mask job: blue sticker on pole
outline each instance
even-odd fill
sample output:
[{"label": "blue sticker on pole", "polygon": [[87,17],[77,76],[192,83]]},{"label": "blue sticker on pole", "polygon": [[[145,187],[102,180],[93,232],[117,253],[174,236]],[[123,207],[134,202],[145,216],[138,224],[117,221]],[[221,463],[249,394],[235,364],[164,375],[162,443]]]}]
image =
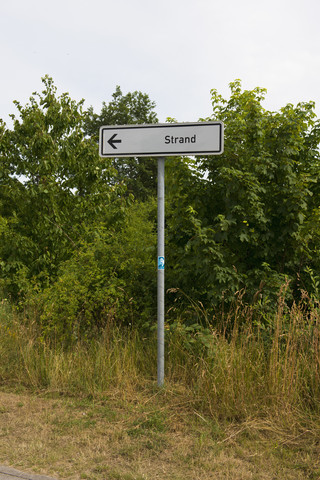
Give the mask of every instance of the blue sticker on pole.
[{"label": "blue sticker on pole", "polygon": [[158,270],[164,270],[165,266],[165,260],[163,256],[158,256]]}]

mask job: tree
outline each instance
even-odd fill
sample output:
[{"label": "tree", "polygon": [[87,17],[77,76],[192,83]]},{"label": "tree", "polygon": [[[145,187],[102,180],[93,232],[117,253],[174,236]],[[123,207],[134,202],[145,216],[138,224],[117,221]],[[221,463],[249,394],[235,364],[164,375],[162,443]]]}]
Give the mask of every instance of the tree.
[{"label": "tree", "polygon": [[240,80],[231,84],[231,95],[228,101],[212,89],[213,119],[223,120],[225,127],[225,146],[223,155],[214,157],[198,157],[192,170],[183,163],[177,162],[170,172],[171,200],[177,206],[170,211],[169,225],[170,261],[173,266],[171,276],[171,285],[178,286],[209,305],[232,299],[235,292],[245,288],[249,298],[265,298],[277,289],[286,276],[291,279],[292,289],[296,292],[302,287],[307,287],[306,267],[319,272],[320,227],[319,204],[319,154],[320,126],[315,117],[313,102],[286,105],[277,112],[266,111],[261,105],[267,91],[257,88],[251,91],[242,91]]},{"label": "tree", "polygon": [[122,188],[110,180],[116,176],[109,159],[99,159],[96,142],[85,137],[84,126],[86,117],[82,110],[83,101],[77,103],[65,93],[58,97],[53,81],[50,77],[43,78],[44,89],[40,94],[34,93],[27,105],[23,106],[18,102],[14,102],[19,112],[19,117],[12,116],[14,122],[12,130],[6,129],[2,123],[0,150],[1,162],[0,189],[0,215],[6,219],[7,227],[2,233],[2,241],[0,246],[1,276],[10,280],[15,284],[16,292],[20,288],[15,279],[23,271],[26,278],[46,278],[54,273],[62,261],[66,260],[77,247],[79,241],[97,220],[112,223],[120,211],[119,205]]},{"label": "tree", "polygon": [[[157,123],[157,117],[154,111],[155,103],[151,101],[148,95],[137,91],[123,95],[119,85],[112,96],[112,101],[107,104],[103,102],[101,111],[99,115],[94,112],[92,107],[89,107],[85,121],[85,133],[98,141],[99,128],[104,125],[146,124]],[[118,158],[113,161],[113,165],[116,169],[118,173],[117,178],[123,180],[126,184],[128,194],[132,194],[138,199],[145,200],[148,196],[156,194],[157,163],[154,158]]]}]

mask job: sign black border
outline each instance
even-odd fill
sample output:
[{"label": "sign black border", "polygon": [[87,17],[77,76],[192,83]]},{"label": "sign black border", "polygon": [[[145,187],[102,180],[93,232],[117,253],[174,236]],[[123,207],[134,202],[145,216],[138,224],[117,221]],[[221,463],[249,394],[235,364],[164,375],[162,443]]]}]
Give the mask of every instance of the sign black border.
[{"label": "sign black border", "polygon": [[[136,157],[177,156],[200,155],[217,155],[223,153],[223,136],[224,126],[222,121],[213,121],[211,122],[191,122],[168,124],[164,123],[152,124],[144,124],[122,125],[104,126],[100,127],[99,136],[99,152],[100,156],[105,158],[118,157],[116,158],[125,157]],[[103,131],[108,130],[113,131],[123,129],[121,130],[130,129],[149,129],[161,127],[171,128],[182,127],[195,127],[203,126],[201,127],[217,125],[220,127],[219,132],[219,142],[220,148],[216,150],[193,151],[183,152],[150,152],[146,153],[136,152],[130,152],[122,153],[112,152],[105,154],[103,152]]]}]

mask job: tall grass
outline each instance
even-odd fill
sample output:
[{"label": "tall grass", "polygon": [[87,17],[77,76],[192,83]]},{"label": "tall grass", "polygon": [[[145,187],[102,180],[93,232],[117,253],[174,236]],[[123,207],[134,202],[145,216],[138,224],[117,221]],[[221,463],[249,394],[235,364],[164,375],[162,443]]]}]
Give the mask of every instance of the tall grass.
[{"label": "tall grass", "polygon": [[[7,309],[4,316],[2,307],[2,315],[0,315],[0,382],[9,385],[22,386],[33,389],[41,389],[69,394],[97,395],[108,391],[110,387],[129,388],[134,386],[143,380],[143,375],[154,374],[150,364],[150,359],[153,353],[150,349],[150,345],[141,338],[135,330],[122,330],[114,325],[106,329],[98,339],[89,341],[76,341],[71,348],[66,349],[57,341],[46,342],[41,336],[36,322],[25,319]],[[143,361],[147,357],[148,361],[144,368]]]},{"label": "tall grass", "polygon": [[210,411],[212,415],[227,418],[245,418],[267,411],[283,412],[306,411],[320,413],[320,309],[316,306],[307,309],[302,306],[293,305],[289,310],[280,301],[277,312],[262,323],[255,321],[256,314],[253,308],[246,306],[233,317],[233,327],[228,333],[228,326],[231,322],[231,318],[226,318],[225,324],[216,329],[211,328],[204,334],[202,330],[193,334],[203,346],[190,352],[182,341],[176,337],[171,344],[170,375],[178,381],[184,381],[189,387],[203,409]]},{"label": "tall grass", "polygon": [[[166,327],[166,385],[183,385],[185,393],[198,409],[217,418],[228,419],[244,419],[270,412],[276,415],[288,415],[293,412],[320,414],[320,306],[306,298],[301,304],[288,307],[280,297],[277,312],[272,314],[257,313],[257,307],[242,304],[241,298],[220,324],[217,319],[210,319],[205,326],[195,325],[187,327],[182,317]],[[111,387],[127,392],[141,386],[156,385],[156,334],[143,336],[138,330],[122,328],[112,323],[97,339],[84,342],[78,341],[72,348],[64,349],[56,342],[50,344],[41,338],[36,322],[14,312],[4,300],[0,306],[0,383],[10,385],[22,385],[28,388],[42,389],[70,394],[96,395],[107,394]]]}]

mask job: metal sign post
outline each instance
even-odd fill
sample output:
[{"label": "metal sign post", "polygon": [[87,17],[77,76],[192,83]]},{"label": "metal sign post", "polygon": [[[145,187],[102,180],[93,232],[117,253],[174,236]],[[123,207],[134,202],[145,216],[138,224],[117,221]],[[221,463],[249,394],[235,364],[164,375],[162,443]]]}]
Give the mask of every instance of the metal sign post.
[{"label": "metal sign post", "polygon": [[157,292],[157,339],[158,343],[157,364],[158,387],[164,386],[164,322],[165,300],[165,257],[164,244],[165,214],[164,210],[165,184],[165,157],[171,156],[194,155],[217,155],[223,153],[223,122],[208,122],[163,124],[104,126],[100,128],[99,153],[101,157],[158,157],[158,268],[157,279],[158,283]]},{"label": "metal sign post", "polygon": [[157,297],[157,339],[158,343],[157,364],[157,372],[158,386],[161,387],[164,385],[164,322],[165,300],[165,230],[165,204],[164,200],[165,196],[165,158],[159,156],[158,161],[158,254]]}]

